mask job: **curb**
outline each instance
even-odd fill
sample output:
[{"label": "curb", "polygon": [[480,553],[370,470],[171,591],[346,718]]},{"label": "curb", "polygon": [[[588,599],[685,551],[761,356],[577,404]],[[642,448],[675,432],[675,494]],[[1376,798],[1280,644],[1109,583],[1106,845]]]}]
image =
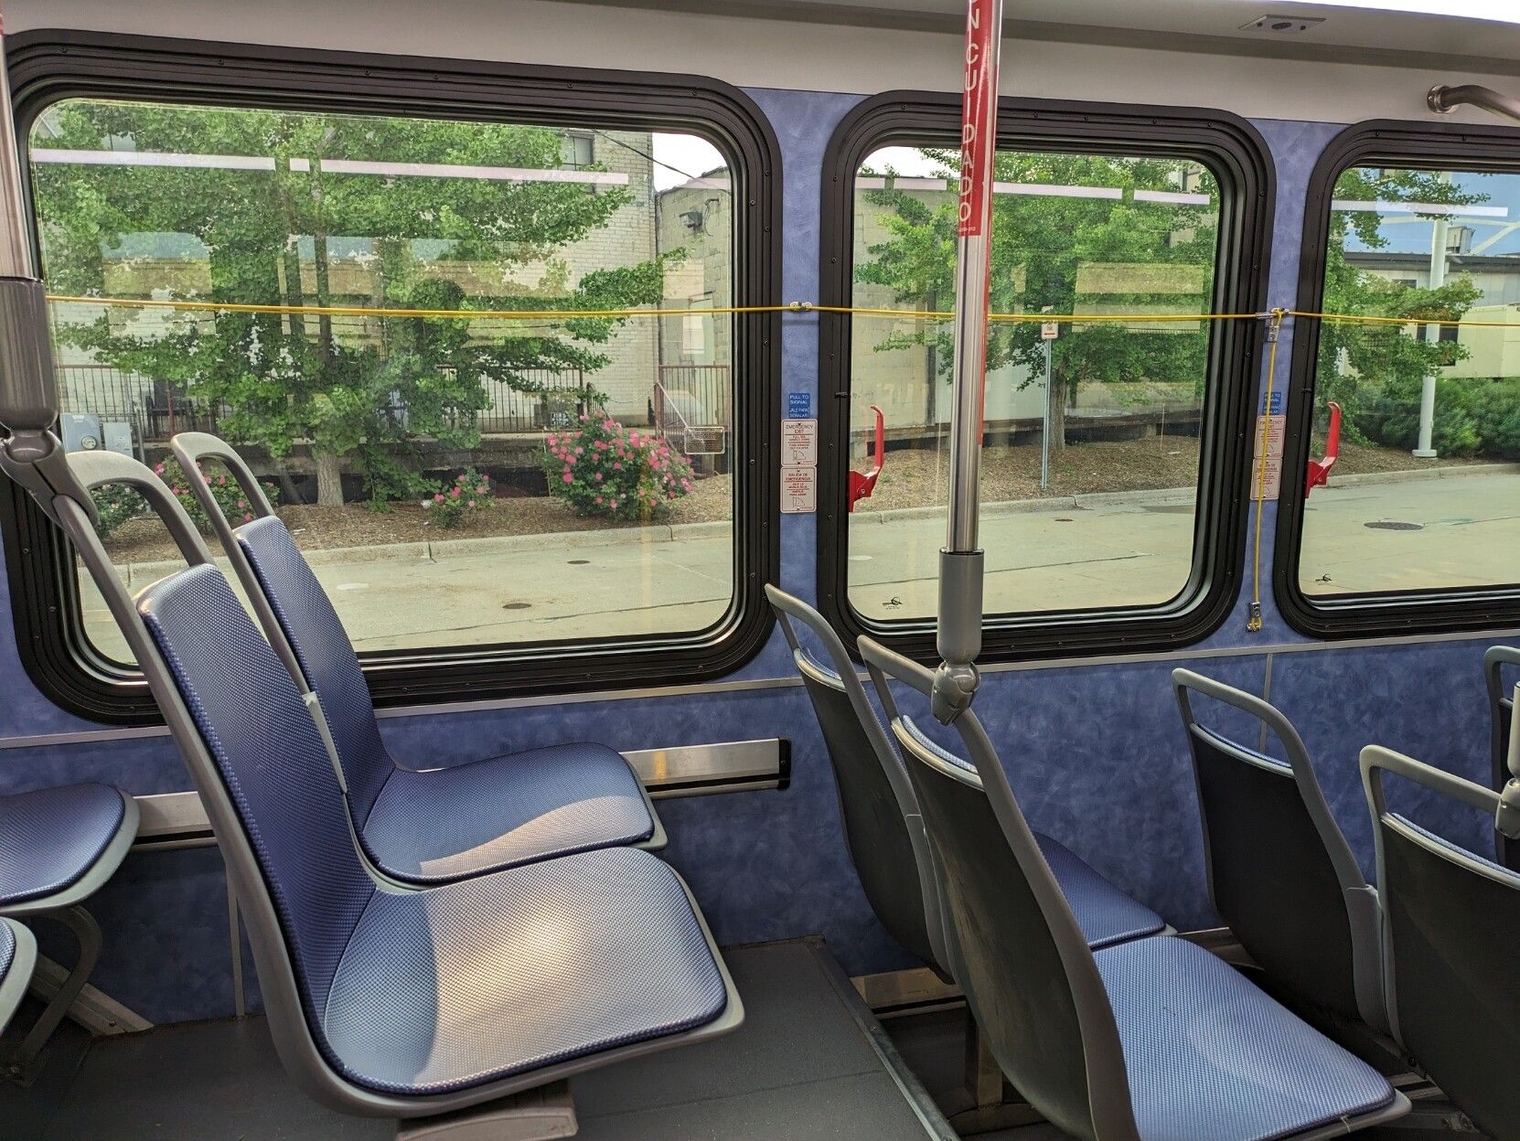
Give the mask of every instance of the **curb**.
[{"label": "curb", "polygon": [[[312,567],[361,564],[382,561],[438,561],[481,554],[596,548],[628,542],[630,534],[643,545],[731,535],[734,523],[728,521],[605,528],[511,536],[480,537],[312,550],[301,552]],[[1058,496],[1039,499],[988,502],[982,505],[983,517],[1091,509],[1135,503],[1162,505],[1193,502],[1197,489],[1185,487]],[[1332,475],[1326,489],[1501,474],[1520,475],[1520,463],[1448,466],[1392,472]],[[860,512],[853,519],[881,524],[901,520],[943,518],[945,507],[939,505]],[[181,560],[119,564],[129,586],[153,581],[184,567]],[[230,564],[224,555],[217,554],[214,561],[231,576]]]},{"label": "curb", "polygon": [[1520,475],[1520,463],[1456,465],[1400,471],[1336,475],[1332,472],[1325,487],[1352,486],[1383,483],[1394,484],[1429,479],[1452,479],[1495,474]]}]

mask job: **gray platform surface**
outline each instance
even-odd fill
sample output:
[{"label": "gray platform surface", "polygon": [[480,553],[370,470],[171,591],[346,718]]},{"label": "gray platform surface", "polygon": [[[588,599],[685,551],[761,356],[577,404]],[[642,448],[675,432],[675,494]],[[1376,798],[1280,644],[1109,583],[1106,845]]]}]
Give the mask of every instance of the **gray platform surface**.
[{"label": "gray platform surface", "polygon": [[[583,1141],[623,1141],[865,1138],[910,1141],[953,1136],[936,1111],[914,1106],[915,1082],[890,1068],[896,1055],[823,948],[808,941],[736,949],[724,953],[746,1007],[746,1022],[737,1032],[709,1043],[666,1051],[585,1075],[572,1082]],[[28,1091],[0,1085],[0,1137],[7,1141],[148,1141],[377,1141],[395,1136],[392,1123],[346,1117],[323,1109],[295,1090],[281,1068],[261,1018],[167,1027],[144,1034],[85,1043],[60,1041],[42,1082]]]}]

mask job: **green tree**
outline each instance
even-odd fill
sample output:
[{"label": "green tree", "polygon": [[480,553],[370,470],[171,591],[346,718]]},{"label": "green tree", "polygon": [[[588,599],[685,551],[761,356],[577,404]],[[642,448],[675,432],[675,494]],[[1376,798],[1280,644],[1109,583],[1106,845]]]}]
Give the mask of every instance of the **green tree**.
[{"label": "green tree", "polygon": [[[1323,312],[1374,317],[1410,318],[1409,324],[1320,322],[1315,401],[1321,410],[1332,399],[1342,406],[1345,430],[1355,440],[1393,443],[1379,431],[1389,400],[1402,404],[1417,399],[1423,378],[1466,356],[1459,343],[1427,340],[1421,318],[1456,323],[1482,294],[1467,276],[1453,277],[1438,289],[1421,288],[1382,277],[1353,265],[1345,250],[1349,242],[1374,250],[1388,247],[1383,215],[1373,210],[1336,210],[1331,213],[1327,247]],[[1485,201],[1488,196],[1464,190],[1433,172],[1374,168],[1350,168],[1338,178],[1333,198],[1346,203],[1407,202],[1465,205]]]},{"label": "green tree", "polygon": [[[34,132],[33,147],[274,158],[273,170],[233,169],[231,163],[191,167],[37,164],[33,169],[48,283],[53,292],[105,296],[107,257],[138,282],[135,294],[229,303],[463,309],[487,307],[437,269],[440,254],[488,279],[489,308],[602,311],[659,302],[665,258],[585,274],[575,281],[555,252],[606,225],[633,198],[628,189],[552,182],[331,172],[329,164],[358,161],[549,169],[560,167],[563,133],[546,127],[70,100],[48,116],[48,132]],[[476,414],[488,405],[486,378],[534,392],[533,369],[579,368],[590,374],[609,363],[603,347],[619,322],[593,317],[523,323],[456,319],[352,319],[294,314],[183,312],[151,323],[134,319],[140,311],[112,310],[96,321],[60,327],[58,335],[124,370],[187,386],[192,396],[228,410],[219,425],[230,438],[284,456],[296,441],[307,441],[316,465],[319,504],[340,505],[343,458],[354,457],[376,499],[409,490],[407,450],[419,436],[460,448],[477,443]],[[208,259],[208,274],[176,281],[153,277],[153,250],[177,234]],[[361,251],[366,273],[337,281],[334,246]],[[354,296],[356,276],[366,283],[368,295]]]},{"label": "green tree", "polygon": [[[1213,210],[1193,199],[1134,201],[1134,190],[1214,194],[1214,179],[1205,169],[1176,160],[1009,152],[997,155],[994,178],[1006,183],[1119,189],[1119,197],[999,194],[994,197],[991,278],[992,312],[1076,312],[1167,311],[1206,312],[1210,309],[1217,223]],[[1083,383],[1124,381],[1203,382],[1209,335],[1205,326],[1087,322],[1074,330],[1067,324],[1052,347],[1052,447],[1065,446],[1065,411]],[[864,192],[868,201],[887,208],[888,241],[868,248],[873,258],[856,262],[856,280],[891,287],[898,302],[917,307],[946,307],[954,294],[956,206],[953,196],[901,190],[889,184],[886,189]],[[1013,362],[1029,370],[1023,385],[1042,382],[1045,350],[1035,323],[994,323],[989,335],[988,370]],[[951,329],[942,325],[929,332],[893,334],[875,346],[884,351],[920,343],[931,347],[930,394],[952,376]],[[957,157],[950,151],[925,151],[949,176]]]}]

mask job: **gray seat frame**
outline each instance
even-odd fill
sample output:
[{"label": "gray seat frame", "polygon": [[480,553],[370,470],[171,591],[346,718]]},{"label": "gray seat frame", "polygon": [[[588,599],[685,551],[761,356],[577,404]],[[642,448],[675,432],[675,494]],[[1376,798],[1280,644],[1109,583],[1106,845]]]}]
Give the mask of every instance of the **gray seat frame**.
[{"label": "gray seat frame", "polygon": [[[290,956],[271,897],[249,840],[221,776],[162,657],[94,529],[92,508],[60,494],[49,506],[81,556],[142,669],[205,806],[248,931],[272,1038],[283,1064],[303,1093],[342,1111],[361,1116],[412,1118],[447,1114],[500,1099],[618,1061],[713,1038],[736,1028],[743,1020],[743,1004],[705,920],[684,880],[681,884],[720,973],[726,992],[726,1009],[715,1021],[688,1031],[631,1044],[461,1090],[426,1096],[403,1096],[381,1093],[350,1083],[323,1058],[306,1021]],[[89,490],[119,483],[137,489],[164,523],[189,565],[213,564],[213,558],[184,509],[155,475],[133,459],[108,452],[70,453],[68,463],[82,487]],[[356,857],[382,890],[390,892],[420,890],[391,881],[375,869],[354,836]],[[469,1134],[468,1119],[449,1123]],[[320,714],[307,702],[315,723],[322,729]]]},{"label": "gray seat frame", "polygon": [[[1383,983],[1382,915],[1376,888],[1368,883],[1353,852],[1326,801],[1307,748],[1292,722],[1272,704],[1254,695],[1183,668],[1172,670],[1172,684],[1182,720],[1190,737],[1206,734],[1209,743],[1243,764],[1272,771],[1259,756],[1199,724],[1189,696],[1196,693],[1251,715],[1282,743],[1297,791],[1331,862],[1342,891],[1352,942],[1352,968],[1357,1009],[1364,1023],[1383,1033],[1389,1029]],[[1203,837],[1210,903],[1216,908],[1213,859],[1201,778],[1194,768],[1200,815],[1204,818]]]},{"label": "gray seat frame", "polygon": [[[1490,706],[1491,728],[1491,759],[1494,790],[1501,791],[1511,779],[1520,778],[1520,763],[1513,759],[1520,730],[1515,724],[1516,709],[1520,709],[1520,684],[1511,692],[1507,692],[1503,682],[1503,671],[1506,666],[1520,667],[1520,647],[1497,645],[1486,650],[1483,660],[1483,669]],[[1513,870],[1520,871],[1520,839],[1511,838],[1496,829],[1495,844],[1497,862]]]},{"label": "gray seat frame", "polygon": [[[1501,809],[1501,798],[1497,792],[1383,746],[1367,745],[1360,751],[1359,761],[1365,794],[1373,819],[1376,859],[1381,881],[1385,864],[1385,845],[1381,823],[1389,815],[1383,783],[1383,774],[1390,772],[1425,788],[1451,797],[1483,813],[1495,814]],[[1437,844],[1418,832],[1393,821],[1403,835],[1427,850],[1481,877],[1507,883],[1494,869],[1453,850]],[[1399,1029],[1397,1000],[1398,980],[1390,941],[1385,940],[1384,983],[1391,1033],[1402,1042]]]},{"label": "gray seat frame", "polygon": [[[836,633],[815,609],[768,583],[764,589],[792,654],[794,665],[806,677],[828,688],[845,693],[898,802],[918,870],[924,913],[924,924],[937,967],[948,970],[949,960],[944,914],[922,815],[902,758],[893,745],[867,695],[856,668]],[[833,668],[820,666],[798,638],[793,622],[803,624],[827,651]],[[851,852],[852,860],[865,855]]]},{"label": "gray seat frame", "polygon": [[0,918],[0,924],[10,929],[15,941],[15,947],[10,965],[0,978],[0,1031],[4,1030],[26,995],[35,968],[37,955],[35,939],[28,927],[9,919]]},{"label": "gray seat frame", "polygon": [[[235,448],[215,435],[198,432],[177,433],[170,441],[170,448],[186,476],[187,483],[209,519],[223,551],[245,593],[260,628],[307,704],[321,710],[321,698],[305,673],[265,591],[225,515],[206,481],[194,477],[200,462],[208,459],[222,463],[240,487],[255,519],[278,516],[255,475]],[[633,774],[653,826],[650,837],[627,846],[658,852],[668,845],[668,835],[643,782]],[[347,785],[339,754],[324,712],[318,727],[341,787],[347,795]],[[353,827],[361,827],[356,819]]]}]

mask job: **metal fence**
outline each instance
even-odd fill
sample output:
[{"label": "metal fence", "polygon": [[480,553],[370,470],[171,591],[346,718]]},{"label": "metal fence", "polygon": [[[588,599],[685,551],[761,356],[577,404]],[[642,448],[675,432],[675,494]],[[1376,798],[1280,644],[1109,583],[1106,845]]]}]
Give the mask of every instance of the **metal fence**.
[{"label": "metal fence", "polygon": [[488,379],[484,384],[492,406],[477,413],[476,423],[478,430],[485,434],[545,431],[568,427],[589,410],[595,390],[587,383],[581,369],[528,369],[519,371],[514,380],[541,391],[521,391],[506,380]]},{"label": "metal fence", "polygon": [[165,440],[181,430],[216,431],[217,410],[207,402],[190,399],[184,386],[124,371],[114,366],[95,364],[73,364],[56,366],[61,410],[66,413],[88,413],[99,417],[103,423],[123,422],[131,425],[134,436],[138,441]]},{"label": "metal fence", "polygon": [[[130,424],[134,439],[140,443],[165,441],[181,430],[216,431],[218,418],[227,415],[228,408],[190,397],[185,387],[102,364],[70,364],[55,367],[62,412],[98,416],[103,423],[120,422]],[[580,369],[533,369],[521,371],[513,381],[536,389],[525,393],[506,380],[491,379],[484,382],[491,406],[474,414],[475,427],[484,434],[540,432],[569,426],[590,408],[594,392]],[[398,402],[385,410],[392,416],[404,420],[406,410]]]},{"label": "metal fence", "polygon": [[659,380],[654,391],[654,423],[659,428],[673,430],[680,421],[693,427],[719,427],[732,430],[732,389],[729,365],[662,365],[659,371]]}]

